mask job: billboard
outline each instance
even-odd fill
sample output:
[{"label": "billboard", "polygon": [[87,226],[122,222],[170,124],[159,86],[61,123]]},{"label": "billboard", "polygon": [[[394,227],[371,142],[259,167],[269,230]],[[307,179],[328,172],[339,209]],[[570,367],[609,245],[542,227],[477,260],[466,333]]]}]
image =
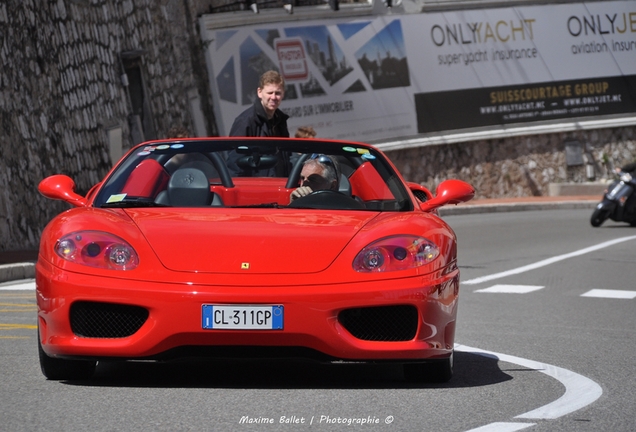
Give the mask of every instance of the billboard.
[{"label": "billboard", "polygon": [[286,77],[286,93],[281,109],[288,114],[290,131],[302,125],[313,125],[320,137],[372,141],[478,127],[499,127],[503,125],[615,114],[633,115],[636,111],[636,1],[607,1],[413,14],[395,14],[326,20],[282,22],[225,29],[207,29],[203,18],[203,39],[209,42],[207,53],[218,124],[221,135],[228,132],[235,117],[255,101],[258,76],[266,70],[276,69]]}]

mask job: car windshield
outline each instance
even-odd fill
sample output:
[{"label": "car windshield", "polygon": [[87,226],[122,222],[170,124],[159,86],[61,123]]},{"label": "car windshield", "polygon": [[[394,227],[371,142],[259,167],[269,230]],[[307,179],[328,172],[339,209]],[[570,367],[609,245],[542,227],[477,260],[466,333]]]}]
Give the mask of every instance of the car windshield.
[{"label": "car windshield", "polygon": [[[93,202],[94,207],[192,207],[227,208],[250,207],[296,208],[373,211],[408,211],[413,209],[413,203],[403,183],[383,154],[362,143],[309,139],[235,138],[165,140],[142,144],[131,150],[104,182]],[[292,193],[300,186],[309,186],[311,190],[299,197],[292,197]],[[319,162],[312,175],[306,175],[305,166]],[[315,177],[319,171],[323,177]]]}]

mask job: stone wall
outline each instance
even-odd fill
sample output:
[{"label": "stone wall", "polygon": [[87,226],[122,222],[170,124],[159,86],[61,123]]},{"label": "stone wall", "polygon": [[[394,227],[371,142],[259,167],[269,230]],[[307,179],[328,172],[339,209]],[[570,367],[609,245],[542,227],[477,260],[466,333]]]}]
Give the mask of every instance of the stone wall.
[{"label": "stone wall", "polygon": [[422,184],[433,191],[442,180],[449,178],[457,178],[471,183],[476,188],[476,198],[488,198],[548,195],[548,184],[553,183],[590,181],[584,165],[567,166],[565,152],[565,142],[575,140],[579,142],[584,151],[584,158],[594,164],[594,181],[609,178],[614,167],[636,160],[636,126],[612,129],[582,130],[575,133],[522,136],[504,139],[422,147],[403,150],[387,151],[388,155],[407,180]]},{"label": "stone wall", "polygon": [[50,174],[65,173],[75,180],[79,192],[85,192],[105,175],[112,165],[108,141],[108,131],[120,127],[124,151],[133,144],[131,134],[131,98],[122,80],[123,72],[122,53],[137,53],[151,115],[148,138],[162,138],[172,125],[192,126],[188,95],[194,88],[201,96],[201,107],[208,121],[207,129],[211,135],[216,133],[205,64],[197,28],[197,9],[206,9],[210,2],[177,0],[6,0],[0,3],[0,107],[2,131],[0,135],[0,183],[6,186],[0,190],[0,250],[19,250],[37,247],[41,231],[49,219],[69,205],[44,199],[36,190],[39,181]]}]

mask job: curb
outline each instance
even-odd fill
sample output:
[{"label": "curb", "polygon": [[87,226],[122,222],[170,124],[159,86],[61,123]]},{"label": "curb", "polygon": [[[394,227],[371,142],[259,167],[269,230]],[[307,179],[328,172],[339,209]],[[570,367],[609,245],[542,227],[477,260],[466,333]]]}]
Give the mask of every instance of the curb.
[{"label": "curb", "polygon": [[29,279],[35,279],[35,263],[27,262],[23,263],[19,263],[7,264],[0,265],[0,283],[18,280]]},{"label": "curb", "polygon": [[599,201],[579,200],[570,200],[572,201],[552,202],[527,202],[507,203],[485,204],[462,204],[452,207],[448,206],[440,208],[437,213],[441,216],[488,213],[495,213],[521,211],[551,210],[562,209],[566,210],[571,209],[591,209],[595,208]]}]

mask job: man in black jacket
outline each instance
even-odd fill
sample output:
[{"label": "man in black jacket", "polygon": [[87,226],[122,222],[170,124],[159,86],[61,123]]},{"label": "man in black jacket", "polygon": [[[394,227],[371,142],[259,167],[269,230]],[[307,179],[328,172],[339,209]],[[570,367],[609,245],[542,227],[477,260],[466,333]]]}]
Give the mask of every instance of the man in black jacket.
[{"label": "man in black jacket", "polygon": [[277,72],[272,70],[264,73],[260,78],[257,93],[258,98],[251,107],[247,109],[237,116],[231,128],[229,136],[266,137],[290,137],[287,125],[288,116],[278,109],[284,96],[285,84],[283,77]]},{"label": "man in black jacket", "polygon": [[[285,84],[283,77],[276,71],[271,70],[266,72],[260,77],[257,92],[258,97],[253,105],[237,116],[232,125],[229,136],[246,137],[290,137],[287,123],[288,116],[279,109],[284,96]],[[249,176],[256,175],[275,175],[271,170],[247,170],[237,164],[240,157],[236,152],[231,152],[228,157],[228,167],[233,175]],[[289,170],[287,157],[280,155],[281,159],[275,170],[276,175],[287,175]]]},{"label": "man in black jacket", "polygon": [[631,162],[624,166],[619,169],[616,169],[616,172],[622,172],[629,173],[633,176],[632,177],[636,176],[636,162]]}]

